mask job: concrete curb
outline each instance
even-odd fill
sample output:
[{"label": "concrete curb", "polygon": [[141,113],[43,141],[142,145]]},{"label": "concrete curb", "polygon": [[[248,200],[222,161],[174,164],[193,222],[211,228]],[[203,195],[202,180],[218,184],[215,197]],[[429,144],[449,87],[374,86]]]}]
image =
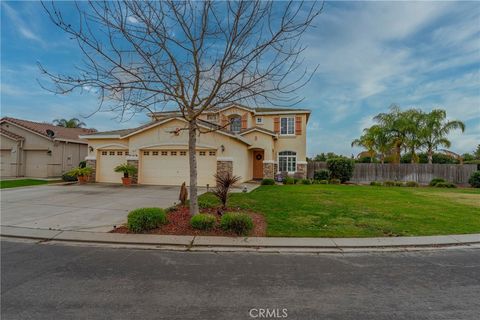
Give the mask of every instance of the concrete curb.
[{"label": "concrete curb", "polygon": [[480,248],[480,234],[413,237],[375,238],[280,238],[258,237],[240,237],[236,238],[226,237],[186,236],[153,235],[143,234],[124,234],[78,231],[71,231],[38,229],[8,226],[1,226],[0,237],[40,240],[44,242],[64,242],[143,247],[144,248],[158,248],[183,251],[237,251],[242,252],[246,251],[267,252],[321,252],[336,253],[358,251],[392,251],[415,250],[456,247],[462,247]]}]

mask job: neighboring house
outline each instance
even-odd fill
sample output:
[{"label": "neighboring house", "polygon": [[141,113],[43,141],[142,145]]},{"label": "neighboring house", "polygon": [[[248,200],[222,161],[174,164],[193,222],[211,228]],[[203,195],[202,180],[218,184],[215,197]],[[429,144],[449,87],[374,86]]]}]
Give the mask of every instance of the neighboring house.
[{"label": "neighboring house", "polygon": [[59,177],[65,172],[77,166],[80,161],[84,159],[87,154],[88,143],[78,137],[81,134],[86,134],[94,132],[93,130],[80,128],[65,128],[56,126],[51,124],[35,122],[8,117],[0,118],[1,151],[0,156],[1,161],[0,168],[2,177],[35,177],[40,178]]},{"label": "neighboring house", "polygon": [[[268,108],[251,108],[243,106],[233,105],[220,109],[211,110],[202,114],[198,123],[200,129],[203,133],[197,137],[197,150],[198,186],[215,185],[214,173],[228,172],[241,177],[242,182],[254,179],[273,178],[276,173],[283,172],[300,177],[306,177],[306,128],[310,111],[302,109]],[[142,184],[165,185],[179,185],[184,182],[189,183],[188,130],[187,122],[175,112],[157,112],[150,115],[152,122],[136,128],[89,134],[80,137],[87,139],[89,144],[89,153],[86,163],[96,169],[94,175],[97,182],[121,183],[121,174],[113,172],[114,167],[122,163],[128,162],[138,167],[138,175],[133,179]]]}]

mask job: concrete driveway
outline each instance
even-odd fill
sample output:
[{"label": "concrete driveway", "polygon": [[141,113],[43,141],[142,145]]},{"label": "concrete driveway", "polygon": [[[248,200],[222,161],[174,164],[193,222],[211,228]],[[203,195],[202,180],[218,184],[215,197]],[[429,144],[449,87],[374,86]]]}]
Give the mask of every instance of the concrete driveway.
[{"label": "concrete driveway", "polygon": [[[121,185],[99,184],[75,185],[54,185],[7,189],[1,190],[1,214],[0,221],[1,225],[33,228],[105,232],[111,230],[114,225],[120,225],[126,221],[127,214],[130,210],[141,207],[168,207],[178,201],[179,187],[163,186],[139,186],[125,187]],[[204,193],[205,189],[199,189],[199,194]]]}]

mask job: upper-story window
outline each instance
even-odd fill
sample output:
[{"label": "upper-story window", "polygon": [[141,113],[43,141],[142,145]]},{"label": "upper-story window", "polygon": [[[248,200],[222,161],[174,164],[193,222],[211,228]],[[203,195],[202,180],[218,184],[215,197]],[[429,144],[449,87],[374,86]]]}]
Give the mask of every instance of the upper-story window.
[{"label": "upper-story window", "polygon": [[207,116],[207,120],[210,121],[216,122],[218,118],[217,115],[218,114],[208,114]]},{"label": "upper-story window", "polygon": [[256,117],[256,124],[263,124],[264,122],[263,121],[263,117]]},{"label": "upper-story window", "polygon": [[242,121],[240,116],[234,116],[230,118],[230,131],[235,132],[237,133],[241,131],[241,123]]},{"label": "upper-story window", "polygon": [[294,135],[295,133],[295,121],[294,117],[282,117],[281,120],[281,127],[280,134],[285,135]]}]

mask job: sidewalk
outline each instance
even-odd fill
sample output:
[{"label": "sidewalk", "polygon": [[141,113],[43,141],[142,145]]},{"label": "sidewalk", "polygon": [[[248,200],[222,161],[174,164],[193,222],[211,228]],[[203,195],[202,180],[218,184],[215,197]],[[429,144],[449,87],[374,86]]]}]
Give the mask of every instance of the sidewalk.
[{"label": "sidewalk", "polygon": [[18,238],[39,240],[43,242],[67,242],[97,244],[105,244],[117,246],[126,246],[185,251],[246,251],[269,252],[308,252],[315,253],[328,252],[335,253],[365,251],[388,251],[419,250],[458,247],[480,248],[480,234],[435,236],[415,237],[369,238],[284,238],[262,237],[240,237],[236,238],[228,237],[182,236],[104,233],[81,231],[69,231],[27,228],[6,226],[1,226],[0,236],[8,238]]}]

